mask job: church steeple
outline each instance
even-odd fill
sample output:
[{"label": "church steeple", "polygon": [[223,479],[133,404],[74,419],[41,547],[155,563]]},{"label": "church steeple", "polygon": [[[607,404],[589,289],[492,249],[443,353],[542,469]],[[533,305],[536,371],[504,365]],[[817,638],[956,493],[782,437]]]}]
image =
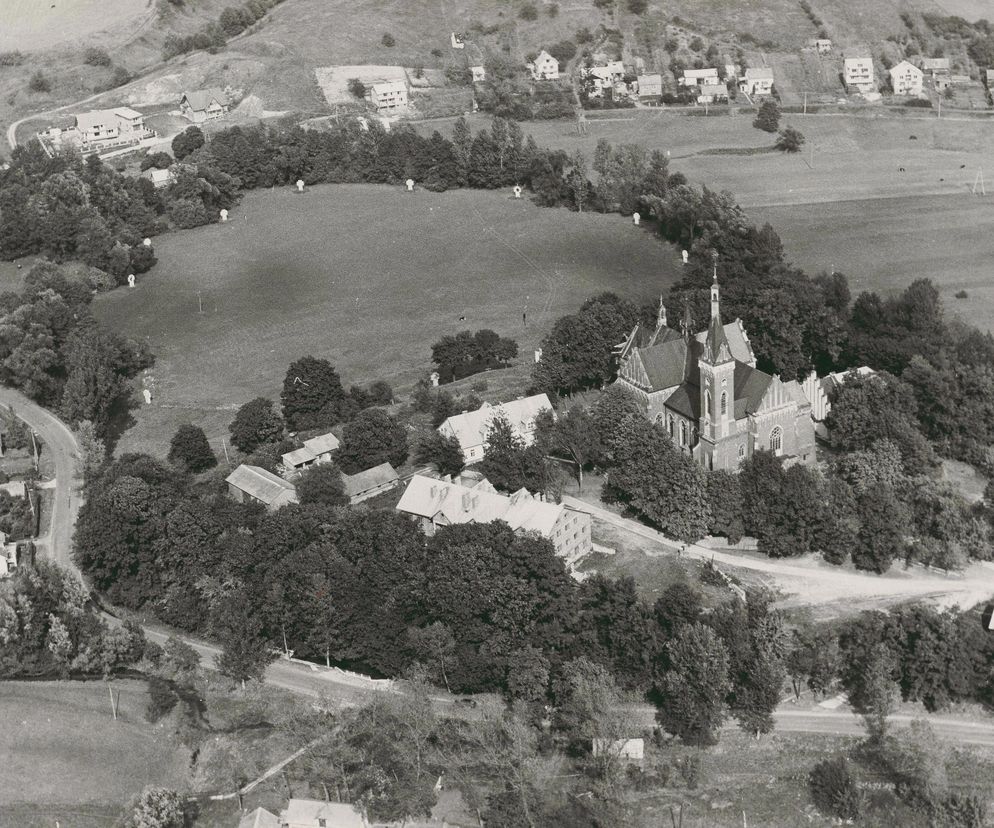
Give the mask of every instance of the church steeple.
[{"label": "church steeple", "polygon": [[720,309],[720,293],[716,265],[711,290],[711,316],[698,365],[700,373],[699,382],[701,398],[699,459],[707,469],[732,467],[728,438],[733,436],[735,427],[735,363],[721,318]]},{"label": "church steeple", "polygon": [[717,364],[732,360],[730,349],[721,319],[720,312],[720,293],[715,264],[714,278],[711,288],[711,317],[707,335],[704,346],[703,359],[712,364]]}]

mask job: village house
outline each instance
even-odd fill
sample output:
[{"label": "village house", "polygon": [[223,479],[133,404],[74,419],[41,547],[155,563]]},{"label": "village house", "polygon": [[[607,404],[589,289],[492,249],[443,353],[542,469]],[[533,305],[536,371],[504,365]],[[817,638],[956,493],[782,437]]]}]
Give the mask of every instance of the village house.
[{"label": "village house", "polygon": [[895,95],[904,95],[917,96],[922,95],[924,75],[922,71],[905,59],[889,70],[892,88]]},{"label": "village house", "polygon": [[739,90],[750,96],[762,96],[772,94],[774,79],[773,68],[765,67],[751,67],[746,69],[744,74],[739,83]]},{"label": "village house", "polygon": [[221,90],[214,88],[184,93],[180,101],[180,111],[182,116],[195,123],[201,123],[222,118],[229,111],[231,103],[230,98]]},{"label": "village house", "polygon": [[28,543],[19,544],[15,542],[9,542],[6,533],[0,531],[0,579],[8,577],[14,573],[17,568],[30,563],[28,551],[32,546]]},{"label": "village house", "polygon": [[934,88],[938,91],[944,91],[951,83],[951,66],[949,58],[941,57],[943,58],[922,58],[922,70],[930,79]]},{"label": "village house", "polygon": [[264,808],[260,807],[256,808],[252,811],[242,816],[238,823],[238,828],[283,828],[282,823],[279,817]]},{"label": "village house", "polygon": [[832,40],[825,38],[818,38],[809,42],[810,45],[814,47],[819,54],[827,54],[831,52],[832,48]]},{"label": "village house", "polygon": [[313,465],[331,462],[331,454],[339,448],[340,442],[333,433],[329,432],[303,441],[301,448],[282,454],[282,465],[289,471],[298,471]]},{"label": "village house", "polygon": [[637,75],[637,83],[638,95],[640,99],[646,99],[650,98],[654,99],[659,98],[662,94],[662,75],[659,73]]},{"label": "village house", "polygon": [[858,57],[854,58],[845,58],[843,65],[843,79],[847,88],[856,90],[864,94],[876,91],[873,61],[871,57]]},{"label": "village house", "polygon": [[352,804],[324,802],[319,800],[299,799],[290,799],[285,810],[281,814],[282,828],[369,828],[369,824],[361,810]]},{"label": "village house", "polygon": [[239,503],[253,501],[264,505],[269,511],[274,511],[285,505],[298,502],[295,486],[265,469],[253,465],[241,464],[226,478],[230,496]]},{"label": "village house", "polygon": [[987,69],[985,72],[986,85],[989,90],[994,89],[994,69]]},{"label": "village house", "polygon": [[406,82],[402,80],[386,80],[376,82],[367,87],[365,98],[374,105],[379,112],[391,112],[406,108],[408,104],[408,92]]},{"label": "village house", "polygon": [[825,422],[831,410],[831,397],[834,391],[846,382],[851,376],[856,375],[863,377],[869,376],[875,373],[871,368],[865,366],[849,371],[831,373],[820,379],[813,370],[801,383],[802,390],[811,407],[811,418],[813,422],[816,437],[828,441],[830,436]]},{"label": "village house", "polygon": [[715,84],[719,83],[718,71],[717,68],[703,68],[701,69],[688,69],[684,70],[683,76],[680,80],[680,85],[687,87],[701,86],[707,84]]},{"label": "village house", "polygon": [[144,115],[126,106],[111,110],[97,110],[75,115],[75,126],[79,133],[83,144],[112,141],[137,142],[154,134],[144,126]]},{"label": "village house", "polygon": [[588,513],[540,500],[523,488],[509,496],[497,492],[488,480],[463,477],[454,481],[415,475],[410,481],[396,508],[416,521],[424,532],[431,537],[439,527],[457,524],[503,521],[515,532],[535,532],[552,543],[555,553],[570,565],[592,551],[591,518]]},{"label": "village house", "polygon": [[534,80],[555,80],[559,78],[559,63],[557,59],[552,56],[546,51],[542,50],[532,62],[526,64]]},{"label": "village house", "polygon": [[394,488],[399,482],[398,474],[388,462],[357,473],[353,475],[342,474],[342,479],[345,492],[349,499],[351,505],[355,505],[363,501]]},{"label": "village house", "polygon": [[710,104],[718,102],[727,101],[728,97],[728,89],[724,83],[720,82],[716,84],[704,84],[698,88],[698,96],[696,100],[700,104]]},{"label": "village house", "polygon": [[615,352],[620,362],[617,383],[628,390],[643,404],[647,418],[662,427],[679,450],[689,454],[706,469],[737,470],[742,461],[761,449],[805,463],[814,462],[814,430],[810,414],[811,406],[797,381],[786,381],[757,369],[752,347],[740,319],[724,325],[721,320],[719,286],[716,277],[711,289],[711,318],[707,330],[693,335],[689,315],[685,313],[680,333],[666,326],[666,310],[661,302],[655,330],[647,335],[638,324]]},{"label": "village house", "polygon": [[476,463],[483,459],[485,441],[494,417],[503,413],[514,432],[527,446],[534,442],[535,419],[542,410],[552,411],[552,405],[545,393],[502,403],[495,406],[485,402],[479,409],[452,416],[446,419],[437,429],[443,436],[457,438],[467,465]]},{"label": "village house", "polygon": [[465,49],[465,43],[462,35],[452,32],[450,36],[451,47],[457,49]]},{"label": "village house", "polygon": [[176,181],[176,175],[171,167],[166,169],[150,168],[141,172],[140,177],[149,180],[155,189],[162,189],[168,187]]},{"label": "village house", "polygon": [[485,81],[486,77],[485,67],[481,65],[476,66],[471,66],[470,70],[472,77],[472,82],[477,83]]}]

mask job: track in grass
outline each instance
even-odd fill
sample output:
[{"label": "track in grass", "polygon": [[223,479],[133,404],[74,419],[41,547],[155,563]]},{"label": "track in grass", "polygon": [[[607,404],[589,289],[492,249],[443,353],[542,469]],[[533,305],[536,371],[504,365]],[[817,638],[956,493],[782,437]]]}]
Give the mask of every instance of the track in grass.
[{"label": "track in grass", "polygon": [[430,372],[430,346],[444,334],[489,327],[520,342],[522,360],[527,360],[556,317],[575,310],[588,297],[609,289],[635,301],[651,301],[672,284],[680,267],[675,249],[617,215],[579,214],[537,207],[506,192],[457,191],[441,194],[368,184],[314,187],[299,196],[289,188],[249,193],[227,223],[160,237],[155,244],[159,263],[133,290],[121,289],[97,298],[94,311],[104,322],[128,334],[146,338],[156,355],[154,404],[135,413],[139,424],[127,434],[121,448],[163,449],[180,421],[204,422],[209,435],[220,438],[236,407],[258,394],[276,396],[289,361],[308,353],[331,360],[347,384],[382,379],[401,387]]}]

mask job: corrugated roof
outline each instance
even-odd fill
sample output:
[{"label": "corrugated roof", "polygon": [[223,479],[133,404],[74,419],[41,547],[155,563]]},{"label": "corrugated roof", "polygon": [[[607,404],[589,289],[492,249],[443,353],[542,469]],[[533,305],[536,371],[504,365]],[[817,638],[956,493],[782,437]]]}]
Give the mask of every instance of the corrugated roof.
[{"label": "corrugated roof", "polygon": [[384,463],[353,475],[342,474],[342,479],[345,492],[351,497],[370,490],[377,487],[398,481],[399,477],[393,467],[388,463]]},{"label": "corrugated roof", "polygon": [[289,493],[295,501],[296,495],[295,486],[265,469],[253,465],[241,464],[226,478],[227,482],[252,497],[266,504],[271,504],[282,495]]},{"label": "corrugated roof", "polygon": [[340,445],[340,441],[333,433],[329,432],[303,441],[303,445],[316,455],[324,454],[338,449]]},{"label": "corrugated roof", "polygon": [[492,419],[498,411],[502,411],[512,426],[517,430],[522,430],[526,422],[531,421],[543,410],[553,410],[547,394],[539,394],[491,406],[486,403],[475,411],[466,412],[447,418],[439,427],[440,432],[450,430],[459,442],[464,451],[469,448],[483,444]]}]

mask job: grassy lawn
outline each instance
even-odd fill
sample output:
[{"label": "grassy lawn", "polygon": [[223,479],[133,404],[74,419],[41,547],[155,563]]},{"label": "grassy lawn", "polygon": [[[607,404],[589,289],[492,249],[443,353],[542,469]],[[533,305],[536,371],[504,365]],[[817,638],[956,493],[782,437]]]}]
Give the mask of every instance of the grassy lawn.
[{"label": "grassy lawn", "polygon": [[184,790],[189,753],[175,743],[161,725],[148,725],[143,716],[148,697],[142,683],[113,680],[112,685],[121,691],[118,721],[112,720],[107,685],[103,682],[0,682],[0,706],[5,718],[0,733],[0,825],[51,826],[58,820],[61,826],[106,826],[113,822],[125,802],[147,784],[159,784]]},{"label": "grassy lawn", "polygon": [[543,209],[502,192],[403,193],[399,188],[344,185],[312,188],[302,197],[287,189],[249,193],[227,223],[159,237],[155,248],[160,263],[131,290],[123,288],[95,299],[96,316],[116,329],[147,340],[156,356],[153,404],[136,411],[137,424],[123,439],[121,449],[164,450],[177,425],[188,420],[203,424],[217,449],[236,408],[255,395],[277,395],[289,362],[307,353],[332,360],[347,384],[383,379],[402,389],[430,371],[430,345],[445,333],[489,327],[520,342],[520,363],[532,362],[532,351],[558,316],[576,310],[585,298],[607,289],[637,301],[651,301],[675,280],[679,266],[673,249],[617,216]]}]

